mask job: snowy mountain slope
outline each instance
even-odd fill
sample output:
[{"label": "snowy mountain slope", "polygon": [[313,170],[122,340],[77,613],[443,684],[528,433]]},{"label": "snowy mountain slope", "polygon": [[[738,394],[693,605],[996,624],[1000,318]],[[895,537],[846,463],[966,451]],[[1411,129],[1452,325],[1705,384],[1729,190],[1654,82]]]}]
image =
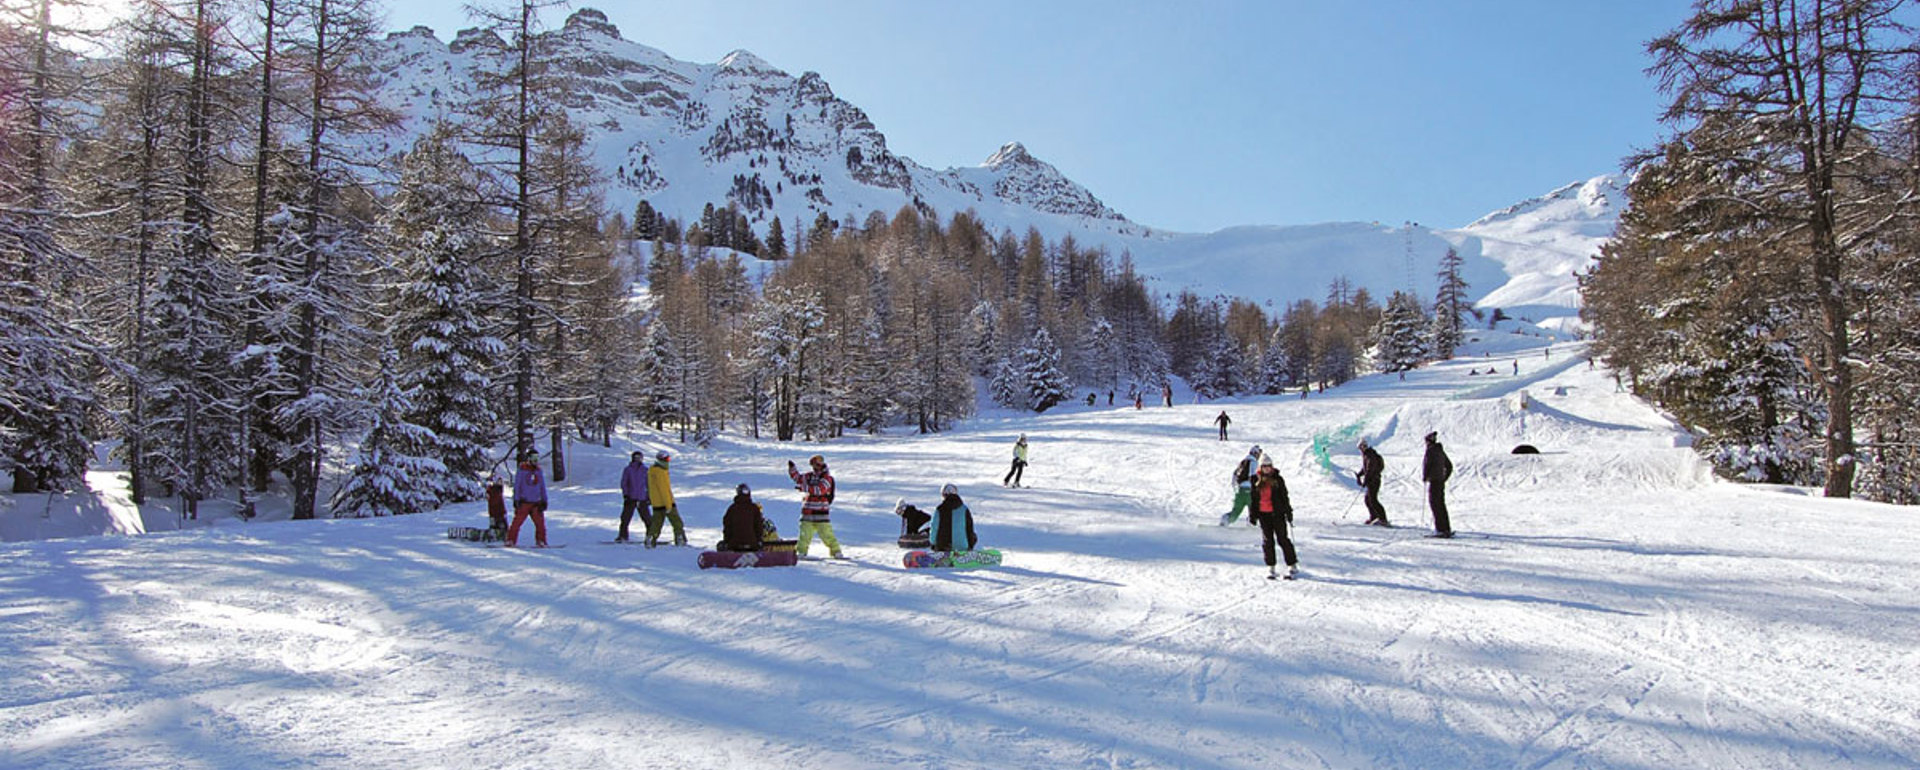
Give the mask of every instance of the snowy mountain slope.
[{"label": "snowy mountain slope", "polygon": [[[677,447],[675,486],[697,542],[710,542],[730,488],[747,481],[785,532],[798,515],[783,463],[823,449],[841,480],[834,525],[856,561],[738,572],[696,570],[693,550],[603,546],[618,517],[617,473],[629,448],[668,445],[652,434],[572,450],[574,479],[553,489],[553,551],[523,553],[447,542],[441,530],[482,520],[477,505],[397,519],[249,524],[139,537],[95,537],[1,545],[0,766],[15,767],[1086,767],[1349,768],[1800,767],[1905,768],[1920,764],[1920,657],[1911,642],[1920,600],[1920,540],[1901,509],[1714,482],[1663,415],[1624,395],[1572,345],[1542,351],[1536,338],[1479,335],[1464,357],[1398,378],[1371,376],[1319,395],[1145,409],[1062,407],[1042,416],[987,416],[940,436],[881,436],[812,447],[720,439],[711,449]],[[1229,469],[1253,441],[1267,448],[1289,480],[1305,580],[1267,582],[1252,529],[1209,525],[1229,504]],[[950,480],[968,497],[985,543],[1007,550],[1005,568],[967,572],[907,571],[897,566],[895,498],[927,506]],[[1322,471],[1310,442],[1352,426],[1387,458],[1386,504],[1399,529],[1364,527],[1348,473],[1357,463],[1350,445],[1332,447],[1338,474]],[[1459,468],[1449,494],[1459,539],[1427,540],[1417,463],[1426,431],[1437,430]],[[1031,437],[1030,490],[998,487],[1015,433]],[[1211,417],[1224,407],[1235,418],[1232,442],[1215,441]],[[1509,454],[1523,440],[1543,454]]]},{"label": "snowy mountain slope", "polygon": [[[1470,288],[1483,307],[1522,308],[1537,319],[1571,316],[1579,301],[1570,276],[1611,232],[1622,199],[1620,179],[1608,176],[1571,186],[1454,230],[1406,229],[1359,223],[1232,228],[1211,234],[1172,233],[1134,223],[1017,142],[1007,142],[977,167],[931,170],[888,149],[886,137],[859,108],[836,97],[821,74],[793,76],[746,51],[736,51],[714,64],[683,63],[654,48],[624,39],[600,11],[582,8],[546,37],[566,111],[584,130],[608,182],[608,205],[628,213],[641,201],[689,222],[708,204],[734,204],[764,233],[771,218],[780,218],[791,239],[823,213],[840,222],[862,223],[875,212],[889,217],[907,205],[943,219],[970,209],[991,229],[1023,233],[1032,227],[1054,241],[1070,235],[1085,246],[1105,246],[1114,258],[1131,253],[1139,270],[1170,293],[1186,288],[1285,304],[1297,299],[1324,299],[1329,282],[1342,276],[1384,298],[1398,288],[1431,298],[1438,257],[1451,245],[1467,256]],[[482,33],[468,29],[444,44],[428,29],[390,34],[373,66],[383,84],[381,97],[409,118],[405,130],[372,148],[385,154],[402,150],[437,116],[452,117],[468,95]]]}]

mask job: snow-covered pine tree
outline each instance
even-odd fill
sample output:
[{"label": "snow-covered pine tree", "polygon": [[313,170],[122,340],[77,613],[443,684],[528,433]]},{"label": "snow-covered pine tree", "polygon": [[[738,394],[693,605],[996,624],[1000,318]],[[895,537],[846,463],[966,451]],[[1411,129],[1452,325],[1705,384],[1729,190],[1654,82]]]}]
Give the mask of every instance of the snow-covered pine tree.
[{"label": "snow-covered pine tree", "polygon": [[399,354],[390,348],[381,353],[379,372],[373,384],[355,395],[370,407],[369,427],[357,450],[348,475],[329,500],[334,518],[355,518],[424,512],[438,507],[443,498],[442,482],[449,477],[449,469],[434,456],[439,450],[431,429],[409,422],[405,416],[418,410],[412,399],[418,391],[404,389],[398,379]]},{"label": "snow-covered pine tree", "polygon": [[1072,397],[1069,391],[1071,384],[1059,365],[1060,352],[1050,333],[1043,327],[1036,330],[1030,341],[1020,352],[1021,377],[1024,382],[1028,403],[1036,413],[1043,413],[1053,406]]},{"label": "snow-covered pine tree", "polygon": [[1465,315],[1471,309],[1467,299],[1467,286],[1459,271],[1464,263],[1456,249],[1449,247],[1441,260],[1438,275],[1438,288],[1428,338],[1429,360],[1450,360],[1464,339]]},{"label": "snow-covered pine tree", "polygon": [[793,440],[800,426],[800,400],[806,389],[812,386],[818,374],[808,371],[808,356],[822,340],[825,315],[816,294],[776,286],[766,292],[764,300],[755,312],[751,326],[756,332],[750,356],[753,362],[765,372],[772,395],[772,408],[776,437],[784,441]]},{"label": "snow-covered pine tree", "polygon": [[995,403],[1006,408],[1025,410],[1031,407],[1019,372],[1012,361],[1003,359],[994,366],[995,371],[989,385],[991,397]]},{"label": "snow-covered pine tree", "polygon": [[492,289],[480,258],[485,251],[474,226],[487,215],[479,201],[473,167],[456,148],[453,129],[442,125],[422,137],[402,161],[399,182],[385,215],[391,258],[399,274],[389,312],[392,339],[399,346],[398,387],[415,394],[404,421],[427,429],[428,455],[439,461],[445,473],[419,485],[435,495],[438,504],[476,500],[491,462],[487,452],[497,438],[499,416],[491,398],[493,378],[505,354],[505,343],[493,333],[497,325],[489,320],[501,306],[501,295]]},{"label": "snow-covered pine tree", "polygon": [[893,356],[888,341],[884,324],[878,313],[869,310],[855,338],[846,370],[848,388],[846,417],[849,425],[873,433],[879,432],[887,423],[895,407],[895,401],[902,387],[891,364]]},{"label": "snow-covered pine tree", "polygon": [[1288,388],[1300,384],[1295,373],[1301,368],[1292,358],[1289,351],[1287,326],[1283,324],[1275,328],[1261,357],[1255,390],[1260,393],[1270,395],[1280,394]]},{"label": "snow-covered pine tree", "polygon": [[1196,361],[1193,379],[1189,380],[1198,395],[1210,399],[1232,395],[1240,390],[1240,372],[1244,364],[1240,349],[1231,336],[1220,330],[1207,345],[1205,354]]},{"label": "snow-covered pine tree", "polygon": [[1415,297],[1403,291],[1396,291],[1390,298],[1373,333],[1375,342],[1374,365],[1378,371],[1388,373],[1403,372],[1415,369],[1430,358],[1427,346],[1428,332],[1431,325]]}]

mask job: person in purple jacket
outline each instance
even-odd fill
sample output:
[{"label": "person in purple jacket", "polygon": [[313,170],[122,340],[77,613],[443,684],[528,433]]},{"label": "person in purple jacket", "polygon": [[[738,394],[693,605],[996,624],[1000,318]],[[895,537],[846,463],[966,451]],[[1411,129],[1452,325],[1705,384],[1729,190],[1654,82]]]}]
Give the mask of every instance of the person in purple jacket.
[{"label": "person in purple jacket", "polygon": [[543,474],[537,462],[537,455],[530,452],[523,455],[514,481],[514,492],[515,516],[508,530],[506,542],[507,547],[516,547],[518,533],[525,520],[531,517],[535,526],[536,547],[544,548],[548,546],[544,512],[547,506],[547,493]]},{"label": "person in purple jacket", "polygon": [[649,515],[648,470],[643,452],[636,451],[631,454],[630,463],[623,471],[621,482],[623,502],[618,533],[613,542],[622,543],[629,542],[629,528],[636,511],[641,519],[643,531],[651,531],[653,518]]}]

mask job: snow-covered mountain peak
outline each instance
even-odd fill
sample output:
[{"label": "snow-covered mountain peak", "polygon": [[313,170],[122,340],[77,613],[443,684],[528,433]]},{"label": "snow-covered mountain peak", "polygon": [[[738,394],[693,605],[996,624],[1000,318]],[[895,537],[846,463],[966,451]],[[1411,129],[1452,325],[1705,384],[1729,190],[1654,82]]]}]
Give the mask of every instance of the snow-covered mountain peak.
[{"label": "snow-covered mountain peak", "polygon": [[1626,176],[1612,173],[1565,185],[1545,195],[1527,200],[1488,214],[1469,225],[1465,229],[1518,225],[1535,225],[1545,222],[1555,222],[1603,220],[1609,223],[1617,220],[1618,206],[1625,201]]},{"label": "snow-covered mountain peak", "polygon": [[735,50],[724,57],[719,61],[717,66],[722,70],[752,73],[759,73],[785,76],[785,72],[746,50]]},{"label": "snow-covered mountain peak", "polygon": [[562,29],[563,36],[576,37],[591,34],[617,39],[621,37],[618,29],[601,11],[591,8],[582,8],[567,18]]},{"label": "snow-covered mountain peak", "polygon": [[1001,147],[982,164],[987,168],[997,168],[1007,165],[1029,164],[1035,162],[1022,143],[1016,142],[1009,142]]}]

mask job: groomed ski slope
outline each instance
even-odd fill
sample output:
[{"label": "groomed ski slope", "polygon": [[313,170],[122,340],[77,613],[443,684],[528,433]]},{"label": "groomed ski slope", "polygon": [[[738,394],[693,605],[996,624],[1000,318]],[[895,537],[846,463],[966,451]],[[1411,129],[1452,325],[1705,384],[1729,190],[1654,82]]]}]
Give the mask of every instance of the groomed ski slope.
[{"label": "groomed ski slope", "polygon": [[[1623,395],[1574,348],[1502,341],[1510,353],[1456,360],[1399,378],[1374,375],[1322,394],[1160,407],[1066,407],[1043,416],[983,417],[945,435],[861,438],[822,444],[722,441],[709,450],[676,447],[675,483],[696,544],[717,539],[719,514],[735,483],[749,482],[786,534],[794,532],[799,499],[784,479],[785,461],[824,451],[841,483],[833,521],[855,562],[743,571],[696,570],[695,550],[604,545],[618,516],[617,473],[633,445],[662,446],[651,434],[572,451],[573,478],[553,489],[553,551],[512,551],[444,541],[444,528],[482,522],[479,506],[393,519],[236,524],[176,533],[75,538],[0,547],[0,768],[523,768],[768,767],[801,768],[1911,768],[1920,765],[1920,539],[1911,510],[1713,481],[1666,418]],[[1229,504],[1228,471],[1255,441],[1271,451],[1293,491],[1304,580],[1267,581],[1252,527],[1208,527]],[[1006,567],[966,572],[901,569],[894,499],[930,506],[949,480],[969,499],[985,543],[1007,550]],[[1310,442],[1354,425],[1385,454],[1390,530],[1367,527],[1351,481],[1323,471]],[[1417,464],[1425,432],[1438,430],[1458,469],[1450,497],[1457,540],[1429,540]],[[999,487],[1015,434],[1031,439],[1030,490]],[[1234,419],[1232,441],[1217,442],[1211,419],[1224,407]],[[1358,458],[1343,441],[1329,459],[1349,471]],[[1521,441],[1541,448],[1538,457],[1508,454]]]}]

